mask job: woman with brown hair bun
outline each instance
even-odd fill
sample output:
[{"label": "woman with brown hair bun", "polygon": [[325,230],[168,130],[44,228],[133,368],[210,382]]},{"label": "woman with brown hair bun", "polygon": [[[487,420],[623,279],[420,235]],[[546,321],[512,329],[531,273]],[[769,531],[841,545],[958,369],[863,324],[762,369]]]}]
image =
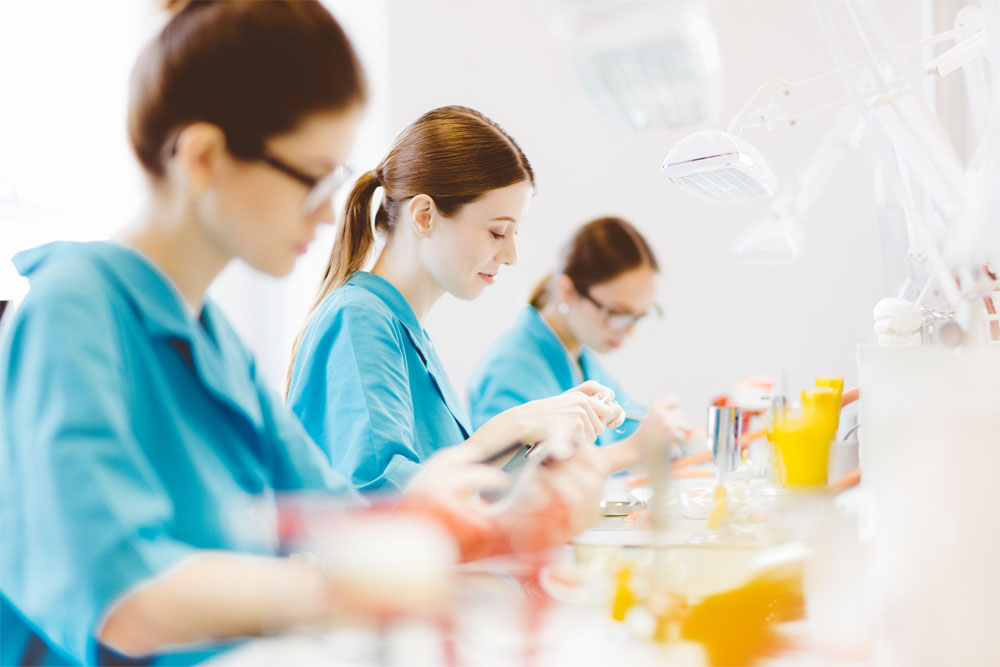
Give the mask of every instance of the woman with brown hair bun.
[{"label": "woman with brown hair bun", "polygon": [[601,217],[582,225],[567,243],[555,271],[540,282],[513,328],[493,344],[469,379],[469,401],[474,426],[485,422],[514,405],[553,396],[583,381],[596,381],[611,388],[628,416],[623,428],[605,431],[598,439],[598,444],[622,443],[613,449],[619,466],[636,462],[644,446],[655,441],[673,443],[683,439],[686,425],[669,397],[659,400],[649,409],[634,403],[598,360],[598,355],[623,345],[639,321],[659,317],[660,311],[655,302],[657,261],[648,243],[630,223],[618,217]]},{"label": "woman with brown hair bun", "polygon": [[[276,494],[299,491],[322,492],[364,506],[350,484],[336,473],[290,411],[263,383],[252,358],[205,291],[229,262],[237,258],[272,276],[287,275],[322,223],[333,220],[332,203],[365,101],[364,77],[351,46],[335,19],[316,1],[203,1],[186,4],[150,43],[134,67],[127,122],[131,144],[149,180],[148,205],[131,228],[111,242],[50,244],[15,256],[15,264],[32,286],[17,310],[5,316],[0,352],[0,664],[191,663],[219,651],[226,640],[326,622],[348,611],[363,609],[378,581],[367,577],[344,584],[308,562],[279,557],[273,516]],[[497,483],[498,470],[477,462],[498,453],[482,442],[454,455],[433,458],[404,500],[445,521],[467,557],[503,548],[505,514],[485,520],[468,499],[484,483]],[[574,456],[541,470],[535,488],[563,510],[561,528],[571,532],[592,514],[601,480],[592,466]]]},{"label": "woman with brown hair bun", "polygon": [[[517,257],[515,234],[525,219],[534,188],[534,173],[517,143],[494,122],[470,108],[452,106],[431,110],[404,129],[375,168],[362,174],[349,197],[345,222],[334,248],[320,292],[290,368],[288,401],[312,437],[325,449],[336,469],[362,490],[401,489],[434,451],[463,443],[536,443],[555,424],[568,422],[580,440],[590,444],[606,425],[619,423],[622,411],[600,400],[609,390],[592,382],[545,400],[513,407],[473,431],[463,405],[448,378],[421,322],[445,292],[465,301],[478,297]],[[364,271],[379,233],[386,241],[371,271]],[[376,190],[383,196],[375,209]]]}]

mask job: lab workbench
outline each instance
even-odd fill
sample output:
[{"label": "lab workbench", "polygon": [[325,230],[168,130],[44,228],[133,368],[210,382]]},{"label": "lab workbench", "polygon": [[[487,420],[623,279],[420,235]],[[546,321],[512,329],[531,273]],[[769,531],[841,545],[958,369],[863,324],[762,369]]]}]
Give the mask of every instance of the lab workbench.
[{"label": "lab workbench", "polygon": [[[559,590],[558,582],[546,589],[552,596],[541,612],[533,606],[528,574],[524,561],[507,557],[462,565],[450,630],[444,633],[438,623],[425,620],[400,620],[380,625],[349,624],[328,631],[290,634],[250,641],[212,661],[217,667],[272,664],[438,667],[448,664],[447,655],[451,650],[456,665],[493,667],[512,665],[595,667],[610,665],[706,665],[706,657],[700,644],[681,641],[659,643],[643,638],[642,619],[628,618],[623,623],[611,619],[608,590]],[[641,557],[650,544],[651,531],[627,527],[625,517],[608,515],[570,544],[552,551],[546,560],[549,565],[589,563],[607,557]],[[762,665],[865,665],[854,656],[838,656],[818,650],[811,642],[807,622],[786,623],[781,629],[799,649],[763,660]],[[674,516],[665,541],[683,550],[704,533],[705,520]],[[610,500],[623,500],[629,496],[622,477],[609,479],[603,496]],[[712,479],[675,481],[681,492],[714,486]],[[532,626],[535,651],[528,660],[525,651]]]}]

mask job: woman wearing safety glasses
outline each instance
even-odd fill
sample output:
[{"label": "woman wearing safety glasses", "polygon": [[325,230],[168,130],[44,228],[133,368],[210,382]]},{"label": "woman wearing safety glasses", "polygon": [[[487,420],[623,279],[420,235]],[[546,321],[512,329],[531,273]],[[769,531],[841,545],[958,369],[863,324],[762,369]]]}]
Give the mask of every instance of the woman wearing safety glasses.
[{"label": "woman wearing safety glasses", "polygon": [[602,217],[586,223],[575,233],[563,251],[557,270],[541,281],[514,326],[492,345],[470,378],[469,397],[473,426],[477,426],[512,406],[557,394],[588,379],[610,387],[628,416],[622,428],[605,430],[597,439],[600,446],[621,440],[624,447],[615,448],[635,459],[641,454],[642,447],[655,441],[676,442],[684,438],[684,425],[671,396],[659,400],[649,409],[634,403],[598,360],[598,355],[622,346],[639,322],[658,318],[661,313],[655,302],[658,263],[648,243],[630,223],[617,217]]},{"label": "woman wearing safety glasses", "polygon": [[[365,505],[260,376],[253,359],[206,292],[216,277],[234,258],[275,277],[288,274],[321,225],[333,219],[330,200],[367,99],[363,72],[342,30],[319,2],[220,1],[184,4],[142,53],[132,75],[128,118],[130,142],[149,181],[148,205],[132,227],[113,241],[51,244],[19,254],[14,262],[31,283],[29,294],[5,322],[0,347],[0,664],[190,664],[218,652],[239,638],[331,622],[347,613],[368,613],[381,581],[370,573],[340,583],[306,560],[285,559],[277,552],[276,495],[306,491]],[[507,476],[480,462],[495,455],[505,442],[481,440],[430,458],[401,501],[443,521],[466,559],[508,548],[521,517],[514,507],[487,517],[472,495],[483,486],[504,485]],[[593,515],[604,468],[573,451],[538,472],[533,489],[559,513],[555,542],[582,528]]]}]

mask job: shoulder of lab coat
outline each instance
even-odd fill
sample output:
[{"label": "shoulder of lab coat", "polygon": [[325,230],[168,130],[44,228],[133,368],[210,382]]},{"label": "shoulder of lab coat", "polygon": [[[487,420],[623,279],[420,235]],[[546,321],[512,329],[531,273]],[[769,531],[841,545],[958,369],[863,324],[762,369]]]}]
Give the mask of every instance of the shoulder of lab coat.
[{"label": "shoulder of lab coat", "polygon": [[0,348],[0,438],[3,442],[2,493],[4,540],[19,547],[4,551],[0,572],[4,597],[50,646],[81,662],[95,661],[97,624],[116,598],[202,548],[265,552],[273,550],[273,533],[243,513],[250,505],[279,491],[306,488],[354,494],[327,464],[290,413],[260,382],[251,358],[217,308],[207,303],[199,321],[188,316],[172,289],[148,261],[133,251],[110,243],[48,245],[19,256],[15,263],[31,281],[31,289],[6,329]]},{"label": "shoulder of lab coat", "polygon": [[294,365],[288,400],[311,436],[323,447],[336,469],[351,480],[359,490],[396,491],[403,489],[425,460],[439,448],[459,444],[471,434],[467,414],[455,396],[448,379],[427,336],[405,298],[388,281],[367,272],[358,272],[324,300],[307,328]]},{"label": "shoulder of lab coat", "polygon": [[[617,381],[606,371],[594,352],[585,347],[581,349],[581,370],[574,369],[571,359],[559,338],[544,320],[538,310],[529,305],[522,310],[513,327],[501,336],[489,349],[471,376],[468,387],[468,397],[474,426],[478,427],[500,412],[532,400],[547,398],[572,389],[584,380],[595,380],[612,389],[619,401],[629,400]],[[619,433],[607,431],[599,436],[597,444],[605,444],[627,437],[637,428],[638,422],[628,419]]]}]

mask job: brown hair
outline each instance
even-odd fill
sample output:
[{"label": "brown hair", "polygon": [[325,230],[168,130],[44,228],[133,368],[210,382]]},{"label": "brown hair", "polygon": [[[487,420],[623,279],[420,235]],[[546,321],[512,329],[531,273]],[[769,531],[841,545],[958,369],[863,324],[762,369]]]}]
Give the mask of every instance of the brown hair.
[{"label": "brown hair", "polygon": [[127,129],[132,147],[144,169],[155,177],[163,175],[166,157],[178,133],[188,124],[201,121],[217,125],[225,133],[227,150],[239,159],[259,158],[267,139],[292,130],[311,113],[340,110],[365,101],[366,88],[360,64],[344,32],[326,9],[314,0],[287,2],[279,0],[203,0],[189,3],[169,2],[176,14],[142,52],[131,74]]},{"label": "brown hair", "polygon": [[[397,136],[387,154],[373,170],[363,173],[348,196],[344,222],[338,233],[315,301],[306,322],[306,328],[313,315],[329,294],[342,285],[350,276],[364,267],[374,248],[376,231],[391,236],[408,200],[421,193],[429,196],[443,216],[453,216],[463,206],[496,189],[524,181],[534,184],[534,172],[520,147],[500,126],[479,112],[462,106],[446,106],[426,112]],[[289,380],[305,327],[293,346],[288,376]],[[383,189],[382,200],[373,218],[372,200],[378,187]]]},{"label": "brown hair", "polygon": [[644,265],[658,272],[659,268],[653,252],[644,238],[629,222],[617,217],[603,217],[592,220],[580,227],[564,248],[560,256],[559,269],[542,280],[535,288],[528,302],[539,311],[551,300],[553,277],[563,274],[569,278],[578,292],[585,294],[594,286],[611,280],[624,273]]}]

